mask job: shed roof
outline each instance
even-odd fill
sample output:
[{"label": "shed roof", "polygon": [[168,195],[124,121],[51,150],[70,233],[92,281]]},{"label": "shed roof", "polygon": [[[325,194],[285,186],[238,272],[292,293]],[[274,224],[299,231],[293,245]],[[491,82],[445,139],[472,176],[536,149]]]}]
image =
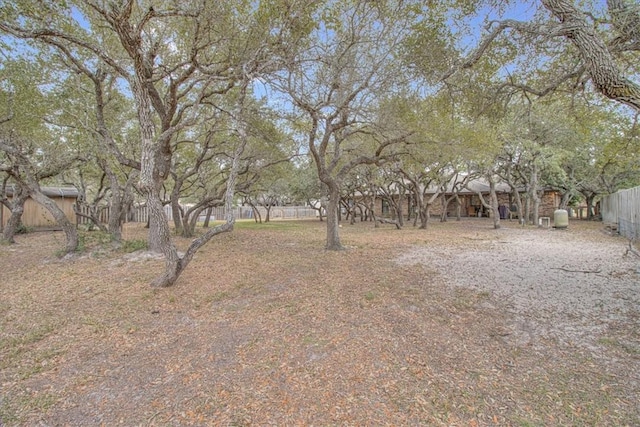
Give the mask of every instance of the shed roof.
[{"label": "shed roof", "polygon": [[51,197],[55,197],[59,196],[65,198],[77,198],[79,194],[78,188],[73,187],[41,187],[41,191],[47,196]]},{"label": "shed roof", "polygon": [[[45,195],[49,197],[75,198],[79,197],[79,192],[77,188],[73,187],[60,187],[46,186],[41,188],[41,192]],[[15,185],[8,185],[6,190],[8,196],[13,196]]]}]

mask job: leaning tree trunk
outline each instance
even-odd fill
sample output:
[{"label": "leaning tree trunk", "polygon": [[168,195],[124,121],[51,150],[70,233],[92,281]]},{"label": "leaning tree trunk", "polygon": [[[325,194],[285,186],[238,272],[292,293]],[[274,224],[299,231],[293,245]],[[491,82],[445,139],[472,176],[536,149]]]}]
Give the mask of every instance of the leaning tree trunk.
[{"label": "leaning tree trunk", "polygon": [[586,19],[586,15],[575,7],[573,0],[541,0],[542,4],[563,24],[564,34],[578,50],[586,70],[590,76],[594,85],[599,92],[611,99],[630,106],[636,111],[640,111],[640,86],[624,76],[607,46],[600,36],[596,34],[592,26]]},{"label": "leaning tree trunk", "polygon": [[[516,204],[516,209],[518,217],[519,222],[524,226],[526,224],[526,220],[524,218],[524,209],[522,201],[522,199],[518,190],[515,186],[512,186],[512,194]],[[509,207],[510,209],[511,211],[511,207]]]},{"label": "leaning tree trunk", "polygon": [[[16,191],[14,190],[13,198],[10,204],[11,215],[10,215],[6,225],[2,231],[2,240],[7,243],[15,243],[14,237],[18,231],[22,222],[22,215],[24,212],[24,205],[29,197],[29,193],[18,186]],[[0,205],[0,209],[4,209],[2,205]]]},{"label": "leaning tree trunk", "polygon": [[200,213],[204,210],[203,206],[198,208],[192,208],[185,210],[181,209],[180,213],[181,217],[180,222],[182,225],[180,233],[175,233],[182,237],[187,238],[191,238],[195,235],[195,231]]},{"label": "leaning tree trunk", "polygon": [[442,209],[440,221],[443,222],[447,222],[448,218],[448,205],[451,200],[451,198],[447,198],[443,193],[443,195],[441,199],[441,203]]},{"label": "leaning tree trunk", "polygon": [[2,239],[4,242],[12,244],[15,243],[14,236],[18,231],[22,223],[22,215],[24,211],[24,205],[20,206],[16,206],[11,210],[11,214],[8,220],[6,225],[3,230]]},{"label": "leaning tree trunk", "polygon": [[324,221],[323,212],[323,210],[326,211],[326,203],[322,201],[320,203],[319,207],[316,208],[315,205],[316,207],[315,203],[312,203],[308,201],[309,202],[307,202],[309,206],[313,206],[311,207],[319,212],[318,213],[319,221],[322,222]]},{"label": "leaning tree trunk", "polygon": [[573,191],[569,188],[562,196],[561,201],[558,207],[560,209],[567,209],[570,201],[573,196]]},{"label": "leaning tree trunk", "polygon": [[235,152],[227,181],[225,199],[225,223],[214,227],[201,236],[193,240],[185,252],[184,256],[180,257],[176,254],[175,260],[165,256],[165,272],[153,281],[152,285],[156,287],[168,287],[173,285],[190,262],[197,251],[210,240],[215,236],[219,234],[232,231],[235,223],[233,204],[234,195],[240,160],[242,154],[246,145],[246,131],[243,127],[237,131],[240,136],[241,142]]},{"label": "leaning tree trunk", "polygon": [[[20,190],[18,194],[16,191],[10,205],[11,214],[3,230],[2,240],[8,243],[15,243],[14,236],[18,231],[22,223],[22,217],[24,210],[24,205],[29,196],[27,192]],[[4,209],[2,205],[0,205],[0,209]]]},{"label": "leaning tree trunk", "polygon": [[45,195],[37,188],[30,188],[30,197],[46,209],[53,217],[56,222],[64,231],[66,238],[65,253],[72,253],[76,251],[78,247],[78,236],[76,227],[69,220],[62,209],[51,199]]},{"label": "leaning tree trunk", "polygon": [[207,208],[205,219],[203,226],[204,229],[209,228],[209,224],[211,219],[213,208],[211,206]]},{"label": "leaning tree trunk", "polygon": [[[168,224],[165,217],[164,226],[164,234],[167,238],[170,251],[165,253],[165,272],[153,281],[152,286],[159,287],[168,287],[173,285],[190,262],[199,249],[215,236],[219,234],[232,231],[235,223],[233,204],[237,179],[241,157],[247,144],[248,134],[244,117],[244,100],[247,82],[241,89],[242,95],[234,113],[235,132],[239,141],[233,155],[226,186],[225,199],[225,223],[214,227],[198,238],[193,240],[182,257],[178,255],[175,245],[171,242]],[[159,196],[160,186],[157,186],[158,195],[154,211],[158,211],[164,216]]]},{"label": "leaning tree trunk", "polygon": [[251,207],[253,212],[254,212],[254,221],[261,224],[263,222],[261,213],[259,209],[254,204],[250,204]]}]

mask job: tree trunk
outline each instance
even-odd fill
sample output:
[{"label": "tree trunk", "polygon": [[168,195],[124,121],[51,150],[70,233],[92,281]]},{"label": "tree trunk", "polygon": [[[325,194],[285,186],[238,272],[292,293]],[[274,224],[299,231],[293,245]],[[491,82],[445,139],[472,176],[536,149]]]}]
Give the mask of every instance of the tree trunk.
[{"label": "tree trunk", "polygon": [[[520,194],[515,186],[512,186],[512,191],[513,199],[515,200],[517,213],[519,222],[523,225],[525,225],[524,214],[524,210],[522,200]],[[511,207],[508,208],[511,210]]]},{"label": "tree trunk", "polygon": [[333,182],[327,185],[329,188],[329,195],[328,206],[326,214],[327,223],[326,244],[325,248],[328,250],[343,250],[344,248],[341,243],[339,233],[339,216],[338,216],[340,207],[339,205],[340,197],[339,186]]},{"label": "tree trunk", "polygon": [[115,241],[120,242],[122,239],[122,227],[124,211],[123,201],[120,194],[114,195],[112,191],[112,197],[110,203],[110,208],[108,222],[108,232],[112,237]]},{"label": "tree trunk", "polygon": [[115,241],[120,242],[122,239],[122,226],[126,219],[127,210],[133,201],[133,197],[131,193],[133,184],[136,174],[132,172],[128,177],[124,185],[119,184],[118,177],[108,165],[106,162],[102,162],[102,169],[109,178],[111,195],[109,202],[109,214],[108,218],[107,231]]},{"label": "tree trunk", "polygon": [[210,220],[212,215],[213,207],[209,206],[211,207],[207,208],[204,224],[203,223],[203,228],[209,228],[209,226]]},{"label": "tree trunk", "polygon": [[490,190],[489,197],[489,202],[487,202],[481,192],[476,193],[483,207],[488,210],[490,216],[492,216],[494,227],[494,229],[498,229],[501,227],[500,222],[500,217],[499,210],[498,199],[496,191],[496,185],[494,177],[491,175],[487,176],[487,180],[489,183]]},{"label": "tree trunk", "polygon": [[428,227],[428,222],[430,214],[430,210],[431,204],[427,202],[428,203],[424,203],[422,208],[420,211],[420,224],[419,229],[427,229]]},{"label": "tree trunk", "polygon": [[494,179],[490,177],[489,181],[490,185],[490,207],[492,212],[494,227],[494,229],[498,229],[501,227],[500,222],[499,206],[498,201],[496,190],[496,184]]},{"label": "tree trunk", "polygon": [[205,210],[207,210],[206,204],[201,204],[203,205],[193,207],[189,210],[192,212],[188,212],[183,222],[188,218],[188,227],[192,237],[196,235],[195,231],[200,217]]},{"label": "tree trunk", "polygon": [[72,253],[76,251],[78,247],[78,237],[77,230],[74,224],[71,223],[62,210],[53,200],[46,196],[37,188],[30,188],[30,194],[33,199],[42,206],[49,211],[54,218],[56,222],[64,231],[66,238],[65,253]]},{"label": "tree trunk", "polygon": [[[8,243],[15,243],[14,236],[18,231],[22,223],[22,215],[24,211],[24,205],[29,196],[27,192],[21,190],[14,191],[14,195],[12,200],[10,203],[10,208],[11,214],[6,225],[2,231],[3,233],[2,240]],[[4,208],[0,205],[0,210]]]},{"label": "tree trunk", "polygon": [[396,209],[397,217],[397,223],[400,228],[404,226],[403,207],[404,198],[401,190],[399,193],[398,198]]},{"label": "tree trunk", "polygon": [[531,202],[530,191],[527,191],[525,200],[524,209],[523,215],[524,223],[523,225],[529,223],[531,219]]},{"label": "tree trunk", "polygon": [[568,190],[564,192],[562,196],[561,201],[558,207],[560,209],[564,209],[564,210],[568,209],[569,202],[570,202],[573,195],[573,191],[572,190]]},{"label": "tree trunk", "polygon": [[447,222],[447,215],[448,205],[451,199],[447,199],[443,193],[441,200],[442,209],[441,218],[441,222]]},{"label": "tree trunk", "polygon": [[365,210],[362,205],[358,204],[357,206],[356,204],[355,212],[357,212],[358,213],[360,218],[360,222],[365,222],[366,220],[366,214]]},{"label": "tree trunk", "polygon": [[[425,195],[423,194],[421,195],[423,207],[420,217],[421,217],[421,224],[420,229],[427,229],[431,214],[431,208],[434,202],[441,196],[440,190],[439,190],[432,194],[430,198],[424,202]],[[428,184],[424,186],[425,191],[429,186]],[[444,194],[442,194],[442,197],[444,197]]]},{"label": "tree trunk", "polygon": [[327,208],[327,201],[326,196],[322,196],[324,197],[321,197],[319,202],[320,204],[319,208],[317,209],[319,213],[319,221],[322,222],[323,222],[323,210],[326,214]]},{"label": "tree trunk", "polygon": [[595,216],[594,213],[594,204],[595,194],[589,194],[591,195],[585,197],[585,201],[587,205],[587,219],[589,220],[593,220]]},{"label": "tree trunk", "polygon": [[254,219],[256,223],[263,223],[262,218],[260,210],[254,205],[251,205],[252,209],[254,213]]},{"label": "tree trunk", "polygon": [[147,198],[147,206],[149,222],[148,245],[150,251],[163,254],[167,260],[175,261],[177,258],[177,252],[175,247],[171,240],[171,234],[167,217],[160,197],[161,185],[153,185],[148,189]]},{"label": "tree trunk", "polygon": [[379,227],[378,223],[376,219],[375,210],[375,203],[376,201],[375,192],[372,192],[373,196],[372,196],[368,199],[366,208],[367,210],[367,217],[371,222],[371,219],[374,223],[374,228],[378,228]]},{"label": "tree trunk", "polygon": [[183,220],[182,215],[181,208],[179,204],[179,192],[174,191],[171,195],[170,203],[172,214],[175,230],[176,235],[182,235],[184,229],[186,225]]},{"label": "tree trunk", "polygon": [[541,200],[538,191],[538,168],[534,161],[532,168],[530,187],[531,191],[532,209],[533,213],[532,222],[536,227],[539,223],[539,209]]},{"label": "tree trunk", "polygon": [[145,65],[141,57],[135,57],[135,78],[130,82],[137,108],[138,121],[140,126],[141,140],[141,154],[139,184],[140,189],[146,197],[147,202],[149,231],[148,236],[148,246],[150,251],[164,254],[167,263],[176,263],[178,258],[177,251],[171,240],[168,219],[164,211],[161,196],[163,184],[169,175],[172,157],[170,144],[167,139],[157,140],[156,124],[154,117],[151,98],[146,73]]}]

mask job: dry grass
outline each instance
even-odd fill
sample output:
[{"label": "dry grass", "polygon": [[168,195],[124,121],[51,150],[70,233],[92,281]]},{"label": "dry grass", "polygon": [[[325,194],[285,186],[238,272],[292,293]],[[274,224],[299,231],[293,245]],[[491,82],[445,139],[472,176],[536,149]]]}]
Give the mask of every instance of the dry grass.
[{"label": "dry grass", "polygon": [[[429,231],[387,226],[375,229],[369,224],[345,225],[341,233],[348,250],[340,253],[323,251],[324,225],[316,222],[240,223],[234,232],[220,237],[201,250],[175,287],[156,291],[148,285],[163,266],[159,260],[127,255],[92,235],[87,237],[86,252],[73,259],[60,260],[53,255],[63,242],[61,233],[36,233],[18,237],[18,245],[0,247],[1,288],[0,313],[0,425],[403,425],[475,426],[480,425],[546,426],[551,425],[640,425],[639,391],[638,314],[617,318],[606,336],[593,337],[600,344],[592,351],[535,336],[533,343],[519,344],[510,338],[509,326],[515,319],[492,293],[447,286],[446,274],[426,264],[409,266],[397,264],[394,259],[416,246],[484,248],[483,243],[497,238],[485,219],[456,223],[433,223]],[[585,244],[601,239],[617,239],[599,232],[598,225],[583,222],[572,227],[572,233],[583,235]],[[133,240],[145,237],[141,228],[126,228],[125,239]],[[542,235],[538,230],[530,229],[531,239]]]}]

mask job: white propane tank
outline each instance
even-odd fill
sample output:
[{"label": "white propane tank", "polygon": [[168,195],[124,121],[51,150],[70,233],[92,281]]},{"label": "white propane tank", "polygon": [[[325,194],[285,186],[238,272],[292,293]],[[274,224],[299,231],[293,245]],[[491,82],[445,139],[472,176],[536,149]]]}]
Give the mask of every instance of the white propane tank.
[{"label": "white propane tank", "polygon": [[569,222],[568,218],[568,214],[567,210],[563,209],[558,209],[554,211],[554,228],[559,228],[563,229],[568,227]]}]

